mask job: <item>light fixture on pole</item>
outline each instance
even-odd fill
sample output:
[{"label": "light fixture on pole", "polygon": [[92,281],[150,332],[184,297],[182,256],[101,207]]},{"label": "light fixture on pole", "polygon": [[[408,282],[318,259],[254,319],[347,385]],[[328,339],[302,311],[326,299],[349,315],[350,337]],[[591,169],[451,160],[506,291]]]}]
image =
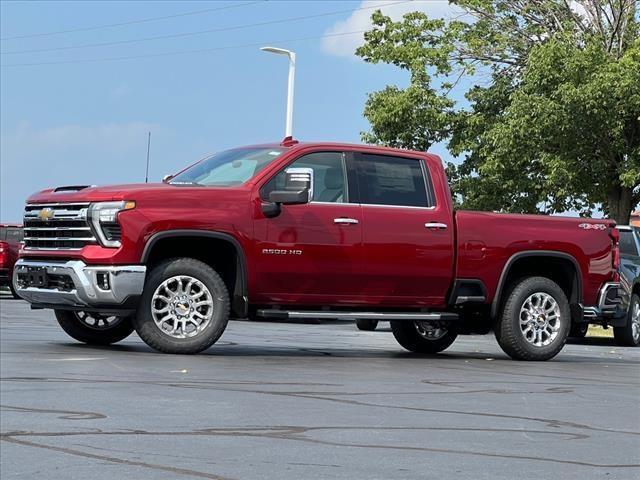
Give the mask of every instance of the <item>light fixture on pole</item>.
[{"label": "light fixture on pole", "polygon": [[293,106],[294,94],[295,68],[296,56],[295,52],[280,48],[267,46],[260,49],[266,52],[287,56],[289,60],[288,89],[287,94],[287,111],[286,118],[285,137],[292,137]]}]

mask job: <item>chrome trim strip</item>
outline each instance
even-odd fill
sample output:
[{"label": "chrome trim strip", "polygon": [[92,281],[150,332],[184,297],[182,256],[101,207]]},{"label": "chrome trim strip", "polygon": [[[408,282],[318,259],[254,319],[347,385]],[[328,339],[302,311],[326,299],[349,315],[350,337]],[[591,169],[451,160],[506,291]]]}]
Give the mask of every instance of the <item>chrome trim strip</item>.
[{"label": "chrome trim strip", "polygon": [[90,231],[90,227],[23,227],[23,231]]},{"label": "chrome trim strip", "polygon": [[26,237],[25,235],[24,240],[27,241],[83,241],[87,242],[96,241],[95,237]]},{"label": "chrome trim strip", "polygon": [[419,321],[458,320],[458,315],[454,313],[442,312],[444,313],[432,312],[338,312],[316,311],[298,311],[276,310],[258,310],[258,316],[271,317],[278,317],[296,319],[314,318],[335,319],[349,319],[347,320],[362,319],[391,320],[410,320]]},{"label": "chrome trim strip", "polygon": [[91,204],[88,202],[71,202],[69,203],[29,203],[25,205],[25,209],[32,208],[30,207],[37,208],[47,207],[70,206],[82,206],[87,207]]}]

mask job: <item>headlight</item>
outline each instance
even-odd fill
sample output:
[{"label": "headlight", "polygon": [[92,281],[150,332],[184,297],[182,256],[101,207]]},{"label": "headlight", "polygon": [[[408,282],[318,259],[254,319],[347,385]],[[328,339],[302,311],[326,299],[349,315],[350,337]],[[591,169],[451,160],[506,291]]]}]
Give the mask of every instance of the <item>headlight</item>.
[{"label": "headlight", "polygon": [[103,246],[110,247],[119,247],[121,244],[120,238],[121,238],[120,226],[117,220],[118,213],[122,211],[129,210],[135,208],[135,202],[131,201],[118,201],[114,202],[101,202],[91,204],[88,214],[92,227],[100,242]]}]

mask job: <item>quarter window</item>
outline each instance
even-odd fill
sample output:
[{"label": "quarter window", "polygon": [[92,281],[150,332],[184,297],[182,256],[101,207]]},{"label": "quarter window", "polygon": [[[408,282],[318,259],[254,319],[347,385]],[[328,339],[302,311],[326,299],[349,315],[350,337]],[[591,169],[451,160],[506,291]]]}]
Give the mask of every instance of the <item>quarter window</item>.
[{"label": "quarter window", "polygon": [[344,157],[341,152],[319,152],[306,155],[296,160],[281,171],[274,177],[262,188],[261,195],[262,199],[267,200],[271,191],[283,189],[285,182],[285,172],[287,168],[296,167],[294,168],[303,167],[313,169],[314,173],[313,201],[320,202],[343,203],[347,203],[347,190],[346,185]]},{"label": "quarter window", "polygon": [[361,203],[382,205],[426,207],[431,206],[422,167],[421,160],[400,157],[366,154],[361,154],[359,162],[359,183],[361,199]]}]

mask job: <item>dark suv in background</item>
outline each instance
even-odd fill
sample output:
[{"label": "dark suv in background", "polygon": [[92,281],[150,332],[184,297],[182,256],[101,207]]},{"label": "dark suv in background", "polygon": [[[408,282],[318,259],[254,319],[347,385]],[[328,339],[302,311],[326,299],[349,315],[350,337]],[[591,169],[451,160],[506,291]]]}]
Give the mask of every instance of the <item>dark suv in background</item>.
[{"label": "dark suv in background", "polygon": [[614,327],[614,336],[618,345],[631,346],[638,346],[640,343],[640,228],[631,226],[617,226],[620,233],[619,247],[621,257],[620,268],[621,284],[623,288],[629,296],[629,303],[627,319],[625,325],[618,327]]},{"label": "dark suv in background", "polygon": [[0,224],[0,287],[9,287],[14,298],[20,298],[16,293],[11,280],[12,279],[14,266],[18,258],[19,253],[23,240],[23,226],[16,224]]}]

